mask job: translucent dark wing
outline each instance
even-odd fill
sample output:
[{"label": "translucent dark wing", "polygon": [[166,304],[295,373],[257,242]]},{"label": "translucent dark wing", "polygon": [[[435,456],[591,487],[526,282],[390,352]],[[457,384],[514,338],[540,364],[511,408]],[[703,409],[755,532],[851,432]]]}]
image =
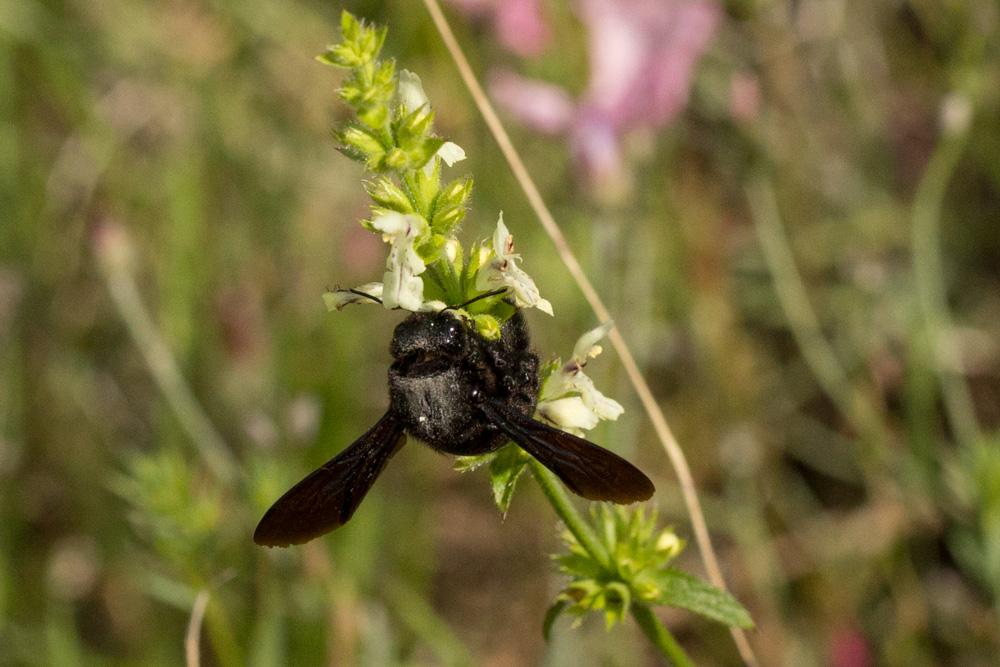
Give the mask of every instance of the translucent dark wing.
[{"label": "translucent dark wing", "polygon": [[655,490],[653,484],[641,471],[621,457],[588,441],[530,418],[496,401],[486,401],[479,406],[488,419],[516,443],[559,477],[571,491],[590,500],[627,504],[650,498]]},{"label": "translucent dark wing", "polygon": [[387,412],[374,426],[345,450],[306,477],[287,492],[265,513],[254,533],[254,542],[264,546],[285,546],[305,543],[342,525],[349,520],[389,459],[405,441],[403,427],[391,413]]}]

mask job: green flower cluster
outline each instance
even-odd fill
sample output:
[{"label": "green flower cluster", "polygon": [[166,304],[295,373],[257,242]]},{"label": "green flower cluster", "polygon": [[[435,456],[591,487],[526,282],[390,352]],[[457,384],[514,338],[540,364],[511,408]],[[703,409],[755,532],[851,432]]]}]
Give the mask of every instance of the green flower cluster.
[{"label": "green flower cluster", "polygon": [[656,513],[646,514],[641,507],[633,510],[601,504],[592,508],[592,520],[596,534],[609,557],[607,561],[594,555],[568,529],[561,534],[569,553],[555,557],[562,572],[571,578],[546,616],[545,633],[549,634],[552,624],[564,611],[581,617],[590,612],[603,612],[608,629],[623,619],[633,604],[674,606],[696,613],[729,626],[748,628],[753,626],[749,613],[731,595],[692,575],[669,566],[684,548],[684,543],[670,528],[658,529]]},{"label": "green flower cluster", "polygon": [[550,303],[542,299],[533,280],[517,265],[521,257],[514,252],[513,239],[500,216],[493,238],[473,245],[466,254],[456,235],[467,209],[473,183],[469,176],[442,183],[442,162],[449,167],[466,157],[460,146],[436,136],[433,131],[434,115],[417,75],[404,70],[397,73],[394,61],[378,59],[386,34],[385,28],[369,26],[345,11],[341,18],[342,41],[317,58],[322,63],[350,70],[339,91],[342,100],[356,111],[356,119],[335,133],[343,153],[362,163],[373,174],[365,187],[372,200],[370,217],[361,223],[366,229],[379,234],[390,247],[383,279],[348,290],[337,289],[324,295],[328,308],[336,311],[351,303],[379,302],[386,307],[415,311],[433,311],[474,301],[463,314],[471,319],[482,336],[494,339],[500,336],[500,325],[514,312],[507,301],[520,308],[535,307],[552,314]]}]

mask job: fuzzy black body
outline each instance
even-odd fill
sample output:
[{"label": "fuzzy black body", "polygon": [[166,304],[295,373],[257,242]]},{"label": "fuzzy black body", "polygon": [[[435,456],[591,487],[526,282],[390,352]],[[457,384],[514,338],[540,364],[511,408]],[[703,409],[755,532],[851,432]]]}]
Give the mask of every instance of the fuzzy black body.
[{"label": "fuzzy black body", "polygon": [[388,373],[390,406],[380,420],[354,442],[279,498],[264,515],[254,533],[254,542],[270,547],[304,543],[347,523],[387,463],[411,435],[437,450],[454,456],[493,452],[511,440],[560,478],[571,491],[587,499],[625,504],[647,499],[655,492],[651,481],[628,461],[586,440],[533,419],[539,385],[537,356],[532,352],[524,318],[518,310],[504,323],[499,340],[489,342],[477,333],[472,324],[445,310],[437,313],[414,313],[396,327],[390,348],[393,361]]},{"label": "fuzzy black body", "polygon": [[535,410],[539,383],[537,356],[532,352],[524,318],[519,310],[502,326],[500,339],[493,341],[486,340],[456,317],[446,311],[439,313],[415,313],[397,326],[390,349],[394,361],[389,371],[390,409],[404,425],[407,433],[421,440],[436,450],[453,455],[469,455],[491,452],[510,440],[497,426],[484,417],[478,405],[485,397],[499,402],[529,418]]}]

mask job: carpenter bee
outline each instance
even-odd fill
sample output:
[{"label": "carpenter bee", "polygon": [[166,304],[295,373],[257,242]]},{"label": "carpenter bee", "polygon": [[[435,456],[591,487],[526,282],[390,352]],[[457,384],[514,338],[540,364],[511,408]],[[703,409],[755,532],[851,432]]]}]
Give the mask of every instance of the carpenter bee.
[{"label": "carpenter bee", "polygon": [[304,543],[347,523],[393,454],[404,444],[409,434],[440,452],[455,455],[472,455],[492,452],[511,440],[556,474],[571,491],[587,499],[625,504],[647,499],[655,492],[652,482],[628,461],[588,441],[533,419],[539,385],[539,358],[532,352],[525,320],[518,309],[503,325],[499,340],[489,341],[477,333],[471,324],[446,309],[436,313],[413,313],[396,327],[389,349],[394,360],[388,372],[389,408],[377,423],[346,449],[292,487],[265,513],[254,533],[254,542],[264,546],[285,546]]}]

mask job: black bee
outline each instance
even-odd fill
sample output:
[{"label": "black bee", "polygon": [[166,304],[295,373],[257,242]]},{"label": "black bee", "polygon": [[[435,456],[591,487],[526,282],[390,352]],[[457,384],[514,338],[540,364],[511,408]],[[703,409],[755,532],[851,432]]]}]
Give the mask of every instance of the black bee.
[{"label": "black bee", "polygon": [[587,499],[625,504],[647,499],[654,493],[653,484],[642,472],[622,458],[586,440],[532,419],[539,387],[538,358],[531,350],[526,324],[519,310],[502,327],[499,341],[483,339],[469,324],[446,310],[436,313],[414,313],[397,326],[389,349],[394,360],[388,372],[390,405],[384,416],[357,441],[286,492],[265,514],[254,532],[254,542],[268,547],[304,543],[347,523],[392,455],[405,443],[407,433],[438,451],[454,455],[472,455],[493,451],[512,440],[558,476],[575,493]]}]

